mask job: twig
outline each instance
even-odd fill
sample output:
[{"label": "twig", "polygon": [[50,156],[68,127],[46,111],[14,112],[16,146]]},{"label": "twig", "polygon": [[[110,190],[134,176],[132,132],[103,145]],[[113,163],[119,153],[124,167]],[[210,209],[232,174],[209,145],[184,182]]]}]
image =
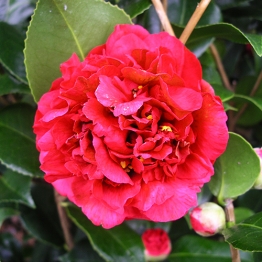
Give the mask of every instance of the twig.
[{"label": "twig", "polygon": [[[226,199],[226,204],[225,208],[226,218],[229,223],[234,224],[235,222],[235,218],[234,209],[233,200],[231,199]],[[240,255],[239,250],[235,249],[230,243],[230,248],[232,260],[232,262],[241,262],[240,257]]]},{"label": "twig", "polygon": [[180,37],[180,41],[185,44],[187,41],[192,32],[195,27],[206,9],[209,4],[211,0],[201,0],[192,16],[191,17],[185,28]]},{"label": "twig", "polygon": [[[164,10],[167,15],[168,1],[168,0],[161,0],[163,7]],[[164,29],[161,23],[161,31],[165,30]]]},{"label": "twig", "polygon": [[166,32],[173,36],[175,36],[175,34],[168,18],[165,10],[160,0],[152,0],[152,2],[159,17],[161,23],[163,27]]},{"label": "twig", "polygon": [[74,245],[72,237],[70,231],[69,221],[67,216],[65,210],[62,208],[61,203],[65,198],[64,197],[60,195],[54,190],[55,199],[58,212],[59,217],[61,224],[65,240],[67,246],[69,251],[74,247]]},{"label": "twig", "polygon": [[233,91],[233,89],[228,78],[223,65],[219,54],[217,50],[217,49],[214,44],[211,44],[210,47],[211,54],[213,55],[217,68],[222,79],[222,81],[224,85],[228,90]]}]

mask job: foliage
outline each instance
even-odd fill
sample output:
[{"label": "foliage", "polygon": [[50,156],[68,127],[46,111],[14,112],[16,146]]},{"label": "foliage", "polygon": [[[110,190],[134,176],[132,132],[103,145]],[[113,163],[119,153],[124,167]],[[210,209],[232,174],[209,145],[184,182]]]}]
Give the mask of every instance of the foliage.
[{"label": "foliage", "polygon": [[[262,201],[261,192],[251,188],[260,172],[259,160],[252,148],[262,146],[262,5],[260,0],[213,0],[185,45],[199,57],[203,70],[203,78],[213,86],[217,95],[220,96],[228,113],[228,124],[231,134],[226,152],[214,163],[215,173],[212,179],[199,195],[199,203],[206,201],[217,201],[224,207],[229,199],[235,204],[236,225],[229,224],[222,234],[211,239],[205,239],[196,235],[187,222],[187,216],[177,221],[166,223],[155,223],[137,220],[129,221],[111,230],[106,230],[95,226],[82,214],[78,208],[67,202],[63,204],[69,218],[70,230],[75,247],[70,247],[63,235],[62,226],[52,188],[44,182],[42,173],[39,168],[38,152],[35,147],[35,139],[32,129],[34,116],[38,100],[49,88],[52,81],[59,76],[59,64],[67,59],[74,51],[83,59],[90,49],[104,42],[117,23],[129,23],[140,24],[153,33],[160,31],[160,23],[150,0],[113,0],[109,1],[95,0],[59,1],[41,0],[37,2],[32,0],[3,0],[0,4],[0,199],[0,221],[2,225],[0,239],[0,261],[60,261],[64,262],[83,261],[144,261],[141,234],[146,228],[161,227],[168,231],[173,248],[167,261],[231,261],[229,246],[224,240],[241,250],[241,261],[262,261],[261,223],[262,219]],[[181,34],[199,1],[168,0],[168,14],[177,38]],[[211,45],[216,48],[230,82],[228,87],[216,68],[217,64]]]}]

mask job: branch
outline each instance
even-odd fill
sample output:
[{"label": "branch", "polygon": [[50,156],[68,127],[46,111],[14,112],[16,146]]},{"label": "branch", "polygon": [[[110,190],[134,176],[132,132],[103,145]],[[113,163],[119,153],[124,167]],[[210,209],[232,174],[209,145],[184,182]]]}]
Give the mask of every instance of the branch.
[{"label": "branch", "polygon": [[197,6],[196,10],[195,11],[191,17],[185,28],[180,37],[180,41],[184,44],[186,43],[188,39],[198,22],[202,16],[204,12],[209,4],[211,0],[201,0],[201,1]]},{"label": "branch", "polygon": [[[226,199],[226,203],[225,210],[227,222],[232,223],[230,224],[235,224],[235,216],[234,211],[233,200],[231,199]],[[232,262],[241,262],[240,257],[240,255],[239,250],[235,249],[230,243],[231,258],[232,256]]]},{"label": "branch", "polygon": [[59,217],[61,224],[65,240],[67,246],[69,251],[73,249],[74,245],[73,240],[70,231],[70,227],[68,218],[65,211],[62,207],[60,203],[65,199],[64,197],[60,195],[55,191],[54,190],[55,199],[58,212]]},{"label": "branch", "polygon": [[165,31],[171,35],[171,36],[175,36],[175,34],[168,18],[165,10],[160,0],[152,0],[152,2],[159,17],[161,23]]}]

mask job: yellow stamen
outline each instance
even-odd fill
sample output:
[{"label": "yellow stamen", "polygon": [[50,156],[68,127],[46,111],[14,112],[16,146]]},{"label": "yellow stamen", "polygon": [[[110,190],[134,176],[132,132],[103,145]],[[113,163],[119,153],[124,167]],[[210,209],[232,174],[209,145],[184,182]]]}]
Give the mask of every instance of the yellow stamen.
[{"label": "yellow stamen", "polygon": [[144,160],[144,158],[143,157],[139,157],[139,159],[142,163]]},{"label": "yellow stamen", "polygon": [[146,118],[149,120],[152,120],[153,118],[153,116],[152,115],[148,115]]},{"label": "yellow stamen", "polygon": [[162,126],[161,129],[161,131],[165,131],[172,132],[172,128],[169,126]]},{"label": "yellow stamen", "polygon": [[140,84],[138,87],[139,90],[143,88],[142,84],[141,86]]},{"label": "yellow stamen", "polygon": [[126,161],[121,161],[120,164],[123,169],[124,169],[128,166],[127,165]]}]

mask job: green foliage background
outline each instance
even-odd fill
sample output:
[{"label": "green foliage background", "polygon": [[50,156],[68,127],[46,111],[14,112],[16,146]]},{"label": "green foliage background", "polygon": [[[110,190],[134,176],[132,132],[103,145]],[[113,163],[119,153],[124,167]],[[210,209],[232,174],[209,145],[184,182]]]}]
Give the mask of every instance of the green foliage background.
[{"label": "green foliage background", "polygon": [[[97,0],[41,0],[37,3],[33,0],[1,0],[0,5],[0,225],[0,262],[29,261],[45,262],[102,261],[144,261],[143,248],[140,236],[145,229],[161,227],[167,231],[172,241],[172,252],[166,261],[193,262],[227,262],[231,261],[229,246],[225,240],[241,250],[241,261],[262,261],[262,191],[251,188],[260,172],[259,160],[251,147],[262,147],[262,0],[212,0],[209,6],[190,37],[186,45],[199,58],[203,68],[203,77],[214,87],[216,94],[220,96],[231,120],[235,120],[230,127],[230,140],[226,152],[215,163],[215,174],[210,183],[204,187],[198,198],[200,203],[213,200],[223,206],[226,199],[234,199],[236,221],[236,225],[229,225],[222,235],[204,239],[196,235],[189,225],[187,217],[168,223],[155,223],[137,220],[125,222],[121,225],[109,230],[94,226],[72,203],[64,203],[64,207],[70,220],[70,229],[74,242],[74,248],[69,251],[64,238],[52,187],[44,182],[42,173],[39,168],[38,153],[35,147],[35,137],[31,129],[38,100],[49,88],[53,80],[59,76],[59,64],[69,58],[74,51],[82,59],[95,46],[104,43],[116,24],[121,23],[133,23],[142,25],[152,33],[159,32],[161,27],[156,13],[150,0],[113,0],[109,1]],[[179,37],[197,5],[198,0],[168,0],[168,15],[177,37]],[[227,90],[217,70],[215,61],[210,50],[211,43],[216,46],[233,89]]]}]

